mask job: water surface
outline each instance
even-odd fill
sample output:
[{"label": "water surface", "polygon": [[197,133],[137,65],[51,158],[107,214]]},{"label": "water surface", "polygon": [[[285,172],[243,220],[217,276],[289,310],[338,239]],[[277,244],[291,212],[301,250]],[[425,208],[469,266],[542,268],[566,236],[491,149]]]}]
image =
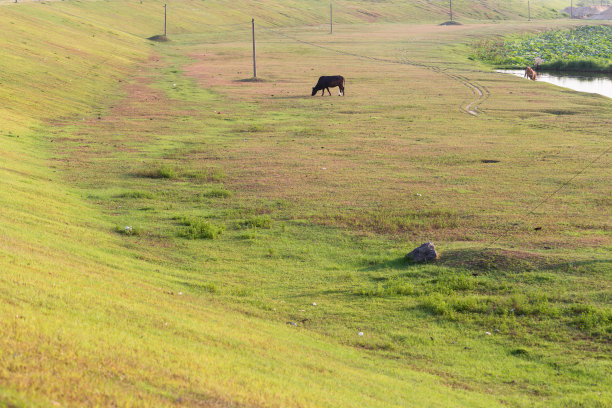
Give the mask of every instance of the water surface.
[{"label": "water surface", "polygon": [[[543,72],[538,74],[537,80],[548,83],[582,92],[595,93],[603,95],[612,98],[612,75],[583,73],[553,73]],[[496,70],[498,72],[511,74],[522,77],[524,76],[524,70]]]}]

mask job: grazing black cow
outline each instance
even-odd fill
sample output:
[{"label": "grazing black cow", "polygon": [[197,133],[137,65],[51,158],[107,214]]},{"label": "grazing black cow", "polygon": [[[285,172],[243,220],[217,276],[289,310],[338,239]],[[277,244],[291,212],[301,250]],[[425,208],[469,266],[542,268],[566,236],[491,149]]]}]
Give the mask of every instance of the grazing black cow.
[{"label": "grazing black cow", "polygon": [[312,88],[312,97],[320,90],[322,90],[322,95],[323,97],[326,88],[331,97],[331,92],[329,91],[329,87],[339,87],[339,96],[344,94],[344,78],[338,75],[336,76],[321,76],[318,81],[315,87]]}]

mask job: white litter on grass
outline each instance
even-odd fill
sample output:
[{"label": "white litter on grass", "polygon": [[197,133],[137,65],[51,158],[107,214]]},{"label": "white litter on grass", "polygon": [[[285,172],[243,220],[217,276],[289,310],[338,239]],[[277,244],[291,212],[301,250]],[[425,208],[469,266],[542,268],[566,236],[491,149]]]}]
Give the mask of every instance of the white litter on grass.
[{"label": "white litter on grass", "polygon": [[313,306],[317,306],[317,303],[315,302],[312,303]]},{"label": "white litter on grass", "polygon": [[326,168],[324,167],[322,167],[322,170],[326,170]]},{"label": "white litter on grass", "polygon": [[423,195],[419,193],[416,193],[416,196],[420,196],[419,197]]},{"label": "white litter on grass", "polygon": [[485,334],[490,336],[491,334],[491,333],[487,331],[486,333],[485,331]]},{"label": "white litter on grass", "polygon": [[176,87],[178,85],[175,83],[174,82],[173,87]]},{"label": "white litter on grass", "polygon": [[358,336],[363,336],[364,334],[364,333],[360,331],[358,334]]},{"label": "white litter on grass", "polygon": [[183,295],[183,292],[178,292],[178,295]]}]

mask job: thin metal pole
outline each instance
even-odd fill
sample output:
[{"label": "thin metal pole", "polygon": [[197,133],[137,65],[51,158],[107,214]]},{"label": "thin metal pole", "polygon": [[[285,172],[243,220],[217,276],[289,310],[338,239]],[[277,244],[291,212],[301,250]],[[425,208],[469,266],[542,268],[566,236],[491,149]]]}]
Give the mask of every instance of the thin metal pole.
[{"label": "thin metal pole", "polygon": [[168,35],[167,34],[167,4],[164,4],[164,36]]},{"label": "thin metal pole", "polygon": [[573,19],[573,0],[571,0],[570,13],[570,18]]},{"label": "thin metal pole", "polygon": [[253,51],[253,78],[256,78],[256,59],[255,44],[255,40],[254,17],[252,20],[252,31]]},{"label": "thin metal pole", "polygon": [[450,6],[450,21],[453,21],[452,4],[452,0],[449,0]]},{"label": "thin metal pole", "polygon": [[330,34],[333,34],[333,16],[332,3],[330,3]]}]

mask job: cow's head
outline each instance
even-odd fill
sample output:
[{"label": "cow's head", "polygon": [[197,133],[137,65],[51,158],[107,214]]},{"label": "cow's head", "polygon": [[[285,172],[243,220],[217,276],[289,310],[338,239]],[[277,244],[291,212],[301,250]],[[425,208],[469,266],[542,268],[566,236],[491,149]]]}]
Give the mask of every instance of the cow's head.
[{"label": "cow's head", "polygon": [[314,96],[317,92],[318,91],[315,86],[314,88],[313,86],[312,90],[312,94],[310,95]]}]

